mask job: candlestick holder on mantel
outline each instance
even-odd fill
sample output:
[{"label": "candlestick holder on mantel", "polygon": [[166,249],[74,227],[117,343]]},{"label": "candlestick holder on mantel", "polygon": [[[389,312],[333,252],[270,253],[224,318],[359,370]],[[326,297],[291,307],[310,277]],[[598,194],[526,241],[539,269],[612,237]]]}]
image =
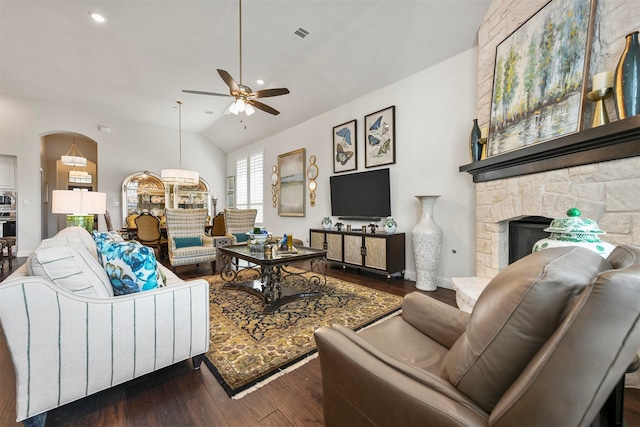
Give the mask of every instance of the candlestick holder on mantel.
[{"label": "candlestick holder on mantel", "polygon": [[596,102],[596,107],[592,123],[592,127],[597,127],[610,122],[604,101],[606,99],[612,96],[613,92],[612,87],[602,88],[603,89],[594,90],[586,94],[589,99]]}]

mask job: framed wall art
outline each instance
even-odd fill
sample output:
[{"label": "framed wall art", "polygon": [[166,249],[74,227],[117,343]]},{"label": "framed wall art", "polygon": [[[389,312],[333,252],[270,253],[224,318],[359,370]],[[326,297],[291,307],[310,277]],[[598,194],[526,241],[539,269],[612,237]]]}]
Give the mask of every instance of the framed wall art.
[{"label": "framed wall art", "polygon": [[332,131],[333,141],[333,172],[336,173],[357,170],[357,120],[353,120],[334,127]]},{"label": "framed wall art", "polygon": [[278,156],[279,184],[279,191],[278,212],[279,216],[292,216],[301,217],[305,216],[305,194],[306,170],[305,166],[306,150],[302,148]]},{"label": "framed wall art", "polygon": [[395,119],[395,105],[365,116],[364,122],[365,130],[365,168],[389,164],[394,164],[396,160]]},{"label": "framed wall art", "polygon": [[227,191],[227,207],[230,208],[234,208],[235,206],[235,176],[228,176],[227,179],[226,189]]},{"label": "framed wall art", "polygon": [[580,131],[582,127],[584,103],[596,0],[552,0],[497,46],[491,105],[487,155],[493,156]]}]

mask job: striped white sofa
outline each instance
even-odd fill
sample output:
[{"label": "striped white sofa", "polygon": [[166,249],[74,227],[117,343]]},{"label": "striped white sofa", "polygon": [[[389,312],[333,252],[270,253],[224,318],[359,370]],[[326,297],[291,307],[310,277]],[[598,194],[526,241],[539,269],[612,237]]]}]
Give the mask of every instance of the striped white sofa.
[{"label": "striped white sofa", "polygon": [[207,223],[207,217],[208,213],[207,209],[165,209],[167,229],[169,259],[173,272],[179,266],[211,262],[213,271],[214,271],[217,254],[213,237],[205,235],[205,227]]},{"label": "striped white sofa", "polygon": [[107,275],[97,258],[96,246],[90,234],[80,227],[70,227],[43,242],[29,257],[26,263],[0,284],[0,320],[16,372],[16,407],[17,421],[29,425],[45,425],[46,411],[192,357],[196,370],[209,347],[209,284],[201,279],[186,282],[158,263],[166,278],[166,287],[114,297]]}]

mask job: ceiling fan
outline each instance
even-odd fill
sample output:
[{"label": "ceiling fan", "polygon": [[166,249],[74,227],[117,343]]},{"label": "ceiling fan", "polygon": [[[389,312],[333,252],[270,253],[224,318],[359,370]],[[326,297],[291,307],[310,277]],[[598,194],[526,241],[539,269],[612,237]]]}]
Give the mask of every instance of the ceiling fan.
[{"label": "ceiling fan", "polygon": [[248,116],[255,112],[254,107],[277,116],[280,112],[269,106],[256,100],[256,98],[263,98],[289,94],[288,88],[280,88],[260,90],[255,92],[249,87],[242,84],[242,0],[239,0],[239,64],[240,78],[238,84],[227,71],[221,69],[217,69],[218,73],[230,90],[229,94],[192,90],[181,90],[185,93],[215,96],[232,97],[236,99],[225,109],[224,113],[227,114],[231,113],[237,115],[244,112]]}]

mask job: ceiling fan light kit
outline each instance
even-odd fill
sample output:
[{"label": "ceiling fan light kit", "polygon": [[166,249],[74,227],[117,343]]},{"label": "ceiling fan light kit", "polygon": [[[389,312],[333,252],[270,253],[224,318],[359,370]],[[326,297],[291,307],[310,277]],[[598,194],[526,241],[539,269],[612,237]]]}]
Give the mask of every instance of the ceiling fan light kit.
[{"label": "ceiling fan light kit", "polygon": [[255,112],[255,108],[259,109],[273,115],[278,115],[279,111],[263,103],[256,101],[255,98],[273,97],[283,95],[290,93],[287,88],[266,89],[253,92],[251,88],[242,84],[242,0],[239,0],[239,80],[238,84],[227,71],[221,69],[217,69],[219,75],[229,88],[229,94],[192,90],[183,90],[184,93],[196,94],[200,95],[232,97],[236,99],[224,109],[224,114],[244,115],[249,116]]}]

